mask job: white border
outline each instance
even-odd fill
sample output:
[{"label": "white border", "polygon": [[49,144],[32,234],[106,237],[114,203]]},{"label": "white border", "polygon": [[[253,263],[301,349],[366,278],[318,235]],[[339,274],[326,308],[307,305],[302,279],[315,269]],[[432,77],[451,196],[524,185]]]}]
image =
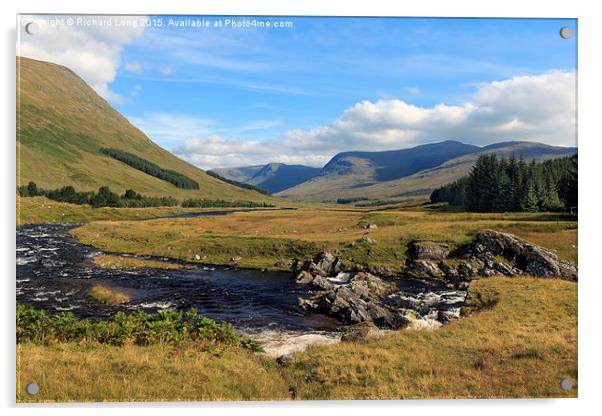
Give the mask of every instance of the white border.
[{"label": "white border", "polygon": [[[370,408],[378,408],[382,413],[395,414],[428,413],[494,415],[520,412],[544,412],[548,415],[589,413],[600,404],[600,369],[600,312],[598,307],[602,276],[597,273],[601,230],[599,217],[600,193],[600,127],[602,120],[602,107],[599,102],[601,65],[600,60],[602,21],[593,1],[562,1],[530,2],[523,0],[476,1],[470,0],[427,0],[400,2],[373,0],[359,2],[348,0],[223,0],[210,3],[193,4],[189,1],[109,0],[90,2],[21,0],[17,3],[2,2],[2,90],[4,94],[1,115],[5,134],[2,143],[2,210],[1,249],[3,272],[0,276],[2,283],[2,371],[0,379],[3,407],[7,407],[7,414],[29,414],[79,415],[83,411],[92,415],[106,415],[106,410],[164,416],[166,412],[181,415],[205,413],[229,415],[236,411],[251,415],[327,413],[365,414]],[[15,25],[17,13],[161,14],[312,15],[493,17],[558,17],[579,19],[579,139],[580,199],[579,263],[580,271],[579,296],[579,399],[561,400],[516,400],[369,402],[220,403],[172,405],[167,404],[141,405],[106,404],[89,406],[83,410],[74,405],[15,406],[14,343],[14,220],[15,152],[14,148],[15,116]]]}]

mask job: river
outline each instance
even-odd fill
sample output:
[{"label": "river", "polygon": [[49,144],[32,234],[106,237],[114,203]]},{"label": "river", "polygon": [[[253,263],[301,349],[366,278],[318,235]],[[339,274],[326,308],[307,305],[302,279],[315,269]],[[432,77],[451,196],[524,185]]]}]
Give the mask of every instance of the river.
[{"label": "river", "polygon": [[[19,227],[16,233],[17,278],[16,283],[17,301],[55,313],[68,310],[80,317],[97,319],[109,316],[119,310],[128,311],[141,310],[152,312],[164,309],[183,309],[196,308],[199,313],[215,320],[231,322],[239,331],[266,342],[266,351],[276,354],[299,349],[309,344],[334,342],[338,339],[340,323],[326,315],[302,312],[297,308],[297,298],[310,295],[309,287],[295,283],[291,273],[273,272],[194,264],[192,268],[171,270],[146,268],[122,270],[97,267],[92,261],[93,257],[104,253],[97,249],[80,243],[67,232],[79,224],[45,224]],[[87,295],[91,287],[99,283],[125,293],[131,298],[127,305],[109,307],[92,299]],[[440,297],[442,292],[436,294],[432,286],[408,279],[403,295],[418,299],[428,294]],[[233,211],[212,211],[197,215],[223,215]]]}]

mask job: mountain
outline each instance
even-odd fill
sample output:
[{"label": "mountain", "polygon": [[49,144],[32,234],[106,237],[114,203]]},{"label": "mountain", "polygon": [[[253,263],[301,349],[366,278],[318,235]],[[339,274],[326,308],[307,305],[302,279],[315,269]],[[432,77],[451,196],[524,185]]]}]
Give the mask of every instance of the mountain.
[{"label": "mountain", "polygon": [[295,186],[304,182],[318,175],[322,174],[322,168],[318,168],[301,165],[289,165],[281,163],[269,163],[262,166],[253,166],[234,168],[225,168],[213,169],[212,171],[225,178],[247,183],[257,186],[272,193],[276,193]]},{"label": "mountain", "polygon": [[[202,170],[180,159],[156,144],[113,108],[69,68],[55,64],[21,57],[17,59],[17,179],[19,185],[34,181],[41,188],[52,189],[72,184],[77,191],[96,190],[101,186],[107,185],[114,191],[122,193],[127,189],[133,189],[141,194],[159,196],[172,196],[180,199],[189,198],[213,198],[251,200],[265,200],[269,198],[256,192],[233,186],[208,175]],[[155,164],[165,172],[172,171],[197,183],[199,189],[182,189],[165,180],[150,175],[102,152],[101,148],[118,150]]]},{"label": "mountain", "polygon": [[250,179],[260,170],[266,165],[253,165],[255,166],[250,166],[227,168],[220,168],[209,170],[227,179],[245,183],[249,183]]},{"label": "mountain", "polygon": [[[557,147],[533,142],[502,142],[483,147],[472,146],[452,141],[447,141],[399,151],[377,152],[346,152],[334,156],[324,169],[324,174],[294,187],[282,191],[277,195],[294,200],[318,202],[327,201],[334,201],[339,198],[364,198],[377,200],[400,199],[416,196],[427,195],[434,189],[466,175],[482,153],[495,153],[499,156],[523,156],[526,160],[534,159],[538,161],[572,155],[578,152],[576,148]],[[447,145],[456,155],[444,159]],[[429,153],[433,154],[433,160],[429,161]]]},{"label": "mountain", "polygon": [[423,145],[407,149],[376,152],[346,152],[335,155],[324,167],[324,173],[328,175],[334,173],[339,175],[354,174],[358,173],[358,169],[365,171],[370,171],[375,182],[386,181],[408,176],[419,171],[437,166],[450,159],[477,151],[478,147],[461,143],[457,141],[448,140],[443,142]]}]

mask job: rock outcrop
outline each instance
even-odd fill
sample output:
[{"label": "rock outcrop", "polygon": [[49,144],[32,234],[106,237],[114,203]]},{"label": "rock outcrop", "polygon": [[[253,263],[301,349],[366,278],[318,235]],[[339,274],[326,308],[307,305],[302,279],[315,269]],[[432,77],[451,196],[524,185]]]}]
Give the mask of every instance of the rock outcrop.
[{"label": "rock outcrop", "polygon": [[511,234],[488,230],[477,233],[470,246],[467,255],[477,258],[485,262],[489,261],[495,263],[495,257],[500,256],[509,261],[517,268],[527,274],[535,276],[542,276],[549,277],[554,276],[566,278],[570,280],[577,280],[577,267],[569,262],[559,259],[557,255],[551,251],[527,242]]},{"label": "rock outcrop", "polygon": [[557,255],[551,251],[532,244],[511,234],[487,230],[478,233],[467,248],[465,254],[456,259],[438,258],[443,252],[443,248],[437,248],[433,250],[424,247],[432,245],[420,244],[414,251],[416,258],[407,262],[406,267],[407,274],[413,277],[424,279],[435,278],[453,280],[470,280],[474,278],[498,275],[516,276],[524,274],[545,277],[557,277],[577,281],[577,267],[569,262],[559,259]]},{"label": "rock outcrop", "polygon": [[378,338],[381,334],[381,330],[377,326],[370,322],[364,322],[349,326],[346,328],[341,336],[341,341],[346,342],[365,342],[372,338]]},{"label": "rock outcrop", "polygon": [[[395,329],[408,326],[413,328],[430,329],[459,317],[464,303],[469,282],[475,278],[497,275],[529,275],[577,280],[577,267],[567,261],[561,260],[551,251],[527,242],[513,235],[495,231],[482,231],[476,235],[460,256],[449,258],[449,246],[437,243],[414,243],[414,259],[408,260],[401,276],[395,276],[389,268],[345,263],[331,253],[323,252],[311,260],[296,262],[296,283],[308,285],[313,291],[309,298],[298,298],[299,308],[329,315],[348,325],[367,324],[356,328],[369,328],[369,322],[380,328]],[[403,278],[407,283],[412,278],[424,285],[418,291],[409,289],[401,283]],[[348,335],[350,340],[363,339],[369,336],[358,333]]]},{"label": "rock outcrop", "polygon": [[446,258],[449,254],[450,250],[449,245],[445,244],[430,242],[412,242],[412,249],[414,257],[421,260],[425,259],[428,260],[441,260]]},{"label": "rock outcrop", "polygon": [[[342,283],[343,280],[336,276],[330,278],[319,275],[313,275],[313,279],[307,284],[318,290],[308,299],[299,298],[298,304],[303,309],[327,314],[336,318],[344,324],[357,324],[363,322],[374,322],[378,327],[397,328],[405,326],[408,322],[398,310],[388,305],[383,301],[387,295],[392,294],[395,290],[395,285],[367,272],[355,272],[350,274],[346,283]],[[307,274],[302,271],[303,278],[296,281],[306,280]]]},{"label": "rock outcrop", "polygon": [[[297,263],[296,283],[307,285],[314,291],[309,298],[298,298],[298,304],[301,309],[322,313],[334,317],[344,324],[351,325],[363,323],[371,323],[381,328],[398,329],[423,318],[435,322],[439,317],[439,308],[450,311],[449,302],[446,296],[442,296],[429,291],[423,300],[422,294],[415,295],[401,291],[398,287],[399,282],[390,269],[385,267],[354,265],[346,265],[329,252],[322,252],[311,260]],[[458,309],[442,318],[447,319],[455,313],[459,316],[459,306],[453,306]],[[351,339],[357,335],[349,335]]]}]

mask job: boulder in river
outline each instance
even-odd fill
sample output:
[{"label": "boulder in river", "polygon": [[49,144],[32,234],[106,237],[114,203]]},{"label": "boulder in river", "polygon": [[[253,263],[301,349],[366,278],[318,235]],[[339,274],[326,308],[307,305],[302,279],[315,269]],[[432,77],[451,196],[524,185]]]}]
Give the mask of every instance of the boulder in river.
[{"label": "boulder in river", "polygon": [[[299,298],[298,304],[303,309],[327,314],[346,324],[354,324],[362,322],[372,322],[382,327],[395,328],[404,327],[408,323],[399,312],[387,305],[383,299],[395,290],[395,285],[384,281],[380,278],[365,272],[356,272],[346,284],[337,285],[329,282],[333,287],[321,290],[308,299]],[[313,288],[322,285],[323,276],[317,275],[310,284]]]}]

